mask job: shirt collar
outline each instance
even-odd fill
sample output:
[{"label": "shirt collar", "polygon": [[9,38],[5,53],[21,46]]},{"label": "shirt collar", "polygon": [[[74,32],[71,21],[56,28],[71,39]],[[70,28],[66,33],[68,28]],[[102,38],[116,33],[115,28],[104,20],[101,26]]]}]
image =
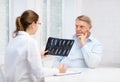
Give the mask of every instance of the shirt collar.
[{"label": "shirt collar", "polygon": [[23,31],[18,31],[18,35],[23,35],[30,36],[27,32]]},{"label": "shirt collar", "polygon": [[88,41],[92,41],[94,39],[91,34],[90,35],[87,40]]}]

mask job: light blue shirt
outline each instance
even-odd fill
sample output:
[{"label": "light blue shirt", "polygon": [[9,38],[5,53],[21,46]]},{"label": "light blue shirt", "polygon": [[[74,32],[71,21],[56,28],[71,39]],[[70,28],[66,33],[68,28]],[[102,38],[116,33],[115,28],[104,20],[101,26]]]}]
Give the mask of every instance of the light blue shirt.
[{"label": "light blue shirt", "polygon": [[61,64],[63,64],[69,68],[74,67],[78,68],[81,67],[86,67],[93,68],[95,67],[100,63],[101,59],[102,47],[100,42],[95,39],[91,36],[86,40],[86,45],[82,46],[79,41],[76,35],[75,35],[71,38],[75,41],[71,50],[68,56],[67,57],[59,56],[56,57],[54,63],[53,62],[53,67],[57,67]]}]

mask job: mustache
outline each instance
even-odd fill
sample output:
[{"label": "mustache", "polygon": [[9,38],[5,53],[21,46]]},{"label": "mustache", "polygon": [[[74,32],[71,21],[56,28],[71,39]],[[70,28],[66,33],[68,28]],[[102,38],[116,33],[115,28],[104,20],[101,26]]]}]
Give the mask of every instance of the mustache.
[{"label": "mustache", "polygon": [[[83,34],[84,35],[86,33],[80,32],[76,32],[76,36],[81,36]],[[92,33],[90,32],[85,32],[89,35]]]},{"label": "mustache", "polygon": [[83,32],[76,32],[76,36],[77,35],[85,34]]}]

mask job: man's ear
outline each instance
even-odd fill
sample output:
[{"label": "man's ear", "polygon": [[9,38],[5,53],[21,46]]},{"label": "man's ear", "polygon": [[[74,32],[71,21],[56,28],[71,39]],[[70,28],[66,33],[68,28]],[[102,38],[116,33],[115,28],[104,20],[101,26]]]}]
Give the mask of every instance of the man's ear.
[{"label": "man's ear", "polygon": [[92,24],[90,27],[91,30],[92,26]]},{"label": "man's ear", "polygon": [[88,28],[91,30],[92,26],[92,25]]}]

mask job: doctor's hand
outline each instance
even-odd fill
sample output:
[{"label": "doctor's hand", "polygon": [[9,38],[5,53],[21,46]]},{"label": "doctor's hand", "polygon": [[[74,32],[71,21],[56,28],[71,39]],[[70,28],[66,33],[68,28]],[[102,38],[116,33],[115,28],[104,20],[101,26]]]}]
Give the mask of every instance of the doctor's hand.
[{"label": "doctor's hand", "polygon": [[60,66],[59,64],[58,70],[59,68],[59,73],[65,73],[67,71],[67,67],[63,64],[61,64]]},{"label": "doctor's hand", "polygon": [[42,52],[41,53],[41,58],[45,58],[46,55],[45,54],[49,51],[47,50]]}]

